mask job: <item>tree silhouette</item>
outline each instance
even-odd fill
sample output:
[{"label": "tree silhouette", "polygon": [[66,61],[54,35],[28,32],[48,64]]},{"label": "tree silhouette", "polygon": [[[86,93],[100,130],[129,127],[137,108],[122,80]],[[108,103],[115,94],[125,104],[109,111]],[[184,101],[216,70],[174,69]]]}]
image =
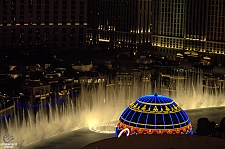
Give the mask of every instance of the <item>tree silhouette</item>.
[{"label": "tree silhouette", "polygon": [[43,76],[44,69],[38,64],[34,65],[30,65],[28,70],[29,76],[30,74],[30,79],[33,80],[38,80],[42,78]]},{"label": "tree silhouette", "polygon": [[216,123],[215,122],[211,122],[206,118],[199,118],[198,120],[197,129],[196,131],[198,135],[211,136],[215,135],[215,127]]},{"label": "tree silhouette", "polygon": [[[225,133],[225,118],[224,116],[220,123],[220,125],[217,129],[217,131],[219,134],[220,135],[223,133]],[[224,136],[225,138],[225,135]]]},{"label": "tree silhouette", "polygon": [[11,97],[16,96],[18,96],[21,90],[21,86],[23,82],[23,78],[22,77],[18,77],[15,79],[14,79],[10,77],[8,77],[5,81],[4,86],[3,84],[4,88],[2,88],[2,92],[6,94]]}]

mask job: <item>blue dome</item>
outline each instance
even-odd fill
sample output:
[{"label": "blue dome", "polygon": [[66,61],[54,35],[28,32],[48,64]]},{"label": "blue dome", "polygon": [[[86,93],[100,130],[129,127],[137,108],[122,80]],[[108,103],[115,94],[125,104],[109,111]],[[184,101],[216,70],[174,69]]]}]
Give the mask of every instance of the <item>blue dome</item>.
[{"label": "blue dome", "polygon": [[129,129],[131,135],[134,134],[154,134],[152,133],[162,134],[166,133],[167,134],[192,134],[192,128],[190,120],[184,110],[182,110],[180,106],[175,103],[172,99],[165,96],[154,94],[156,95],[149,95],[143,96],[139,98],[135,101],[129,105],[121,115],[118,122],[117,126],[116,135],[120,131],[125,128]]}]

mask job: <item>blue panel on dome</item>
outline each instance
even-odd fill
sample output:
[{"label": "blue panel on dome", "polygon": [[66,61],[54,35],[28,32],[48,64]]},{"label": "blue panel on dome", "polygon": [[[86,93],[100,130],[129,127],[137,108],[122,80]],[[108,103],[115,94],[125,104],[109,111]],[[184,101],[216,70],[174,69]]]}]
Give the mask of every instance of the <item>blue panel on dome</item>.
[{"label": "blue panel on dome", "polygon": [[142,103],[149,104],[153,103],[151,104],[159,104],[166,103],[170,103],[174,102],[172,99],[165,96],[159,95],[146,95],[148,96],[143,96],[137,99],[137,102]]}]

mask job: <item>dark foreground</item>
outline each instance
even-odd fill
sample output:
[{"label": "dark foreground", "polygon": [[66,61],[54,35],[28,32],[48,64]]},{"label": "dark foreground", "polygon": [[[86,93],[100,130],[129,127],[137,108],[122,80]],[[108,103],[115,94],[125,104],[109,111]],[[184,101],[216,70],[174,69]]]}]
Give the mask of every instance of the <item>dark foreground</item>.
[{"label": "dark foreground", "polygon": [[107,139],[93,143],[92,143],[88,145],[81,149],[133,149],[151,149],[149,148],[156,149],[224,149],[225,147],[225,143],[224,139],[204,136],[194,135],[196,136],[184,135],[140,135],[136,136],[122,137],[120,139],[114,138]]}]

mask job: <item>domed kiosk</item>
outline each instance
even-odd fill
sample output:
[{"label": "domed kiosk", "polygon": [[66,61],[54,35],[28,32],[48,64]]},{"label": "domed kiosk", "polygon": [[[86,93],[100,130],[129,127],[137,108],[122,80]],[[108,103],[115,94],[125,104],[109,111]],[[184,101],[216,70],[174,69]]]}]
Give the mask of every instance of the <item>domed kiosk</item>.
[{"label": "domed kiosk", "polygon": [[172,99],[165,96],[155,94],[153,95],[149,95],[143,96],[139,98],[128,106],[125,110],[121,115],[117,124],[115,133],[115,137],[119,137],[126,134],[126,135],[151,134],[193,134],[192,126],[188,116],[187,115],[184,110],[182,110],[180,106],[175,103]]}]

